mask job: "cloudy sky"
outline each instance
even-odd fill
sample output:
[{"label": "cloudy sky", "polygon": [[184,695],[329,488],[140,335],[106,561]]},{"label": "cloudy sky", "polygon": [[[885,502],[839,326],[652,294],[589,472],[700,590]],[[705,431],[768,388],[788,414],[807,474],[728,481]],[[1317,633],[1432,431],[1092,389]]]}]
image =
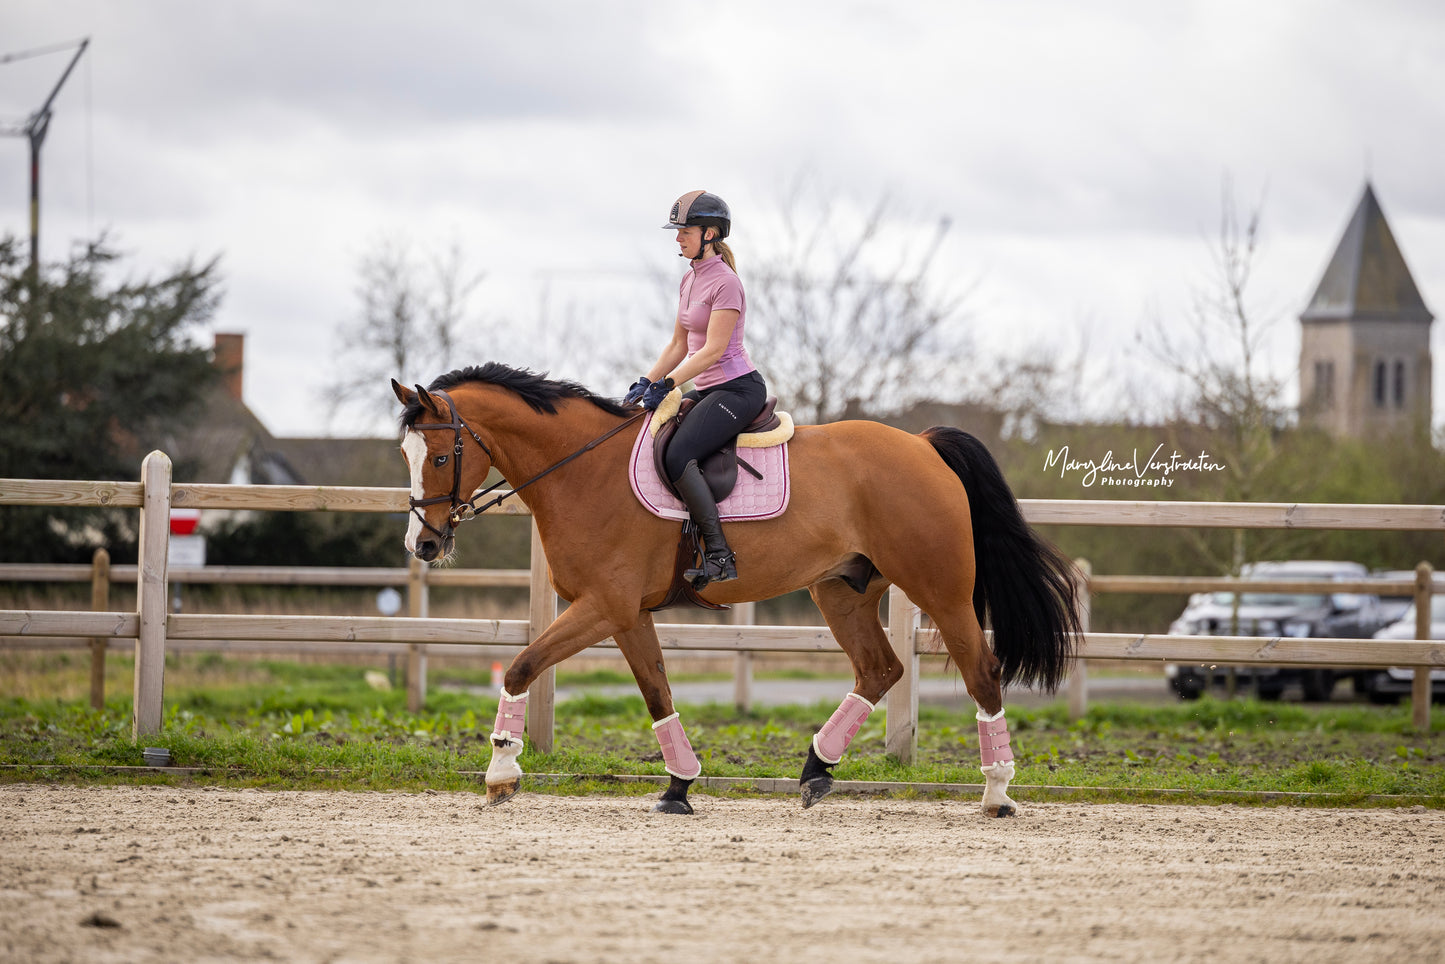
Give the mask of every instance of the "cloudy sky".
[{"label": "cloudy sky", "polygon": [[[1445,7],[1433,2],[1002,2],[446,3],[8,0],[0,8],[0,54],[88,37],[92,44],[60,96],[43,159],[42,255],[60,258],[77,239],[110,230],[141,272],[220,255],[226,296],[214,328],[247,334],[246,399],[276,434],[313,434],[341,323],[356,314],[357,262],[383,239],[403,239],[423,251],[454,243],[485,277],[470,305],[488,339],[471,351],[565,375],[596,377],[561,322],[581,317],[602,340],[658,314],[657,276],[682,270],[661,224],[675,196],[702,186],[729,200],[743,280],[749,255],[763,249],[790,185],[802,181],[849,212],[891,199],[891,238],[918,243],[942,216],[953,224],[935,261],[942,284],[963,286],[980,358],[1087,340],[1093,365],[1087,402],[1102,412],[1154,396],[1159,372],[1136,338],[1152,321],[1181,326],[1210,271],[1210,246],[1227,177],[1243,208],[1262,200],[1263,242],[1251,288],[1258,317],[1273,320],[1266,359],[1281,377],[1295,376],[1300,312],[1369,177],[1428,305],[1445,307]],[[0,123],[14,124],[38,107],[68,59],[59,54],[0,66]],[[0,231],[26,234],[28,158],[23,138],[0,139]],[[1445,406],[1445,364],[1436,362],[1436,418]],[[339,435],[386,429],[359,422],[334,426]]]}]

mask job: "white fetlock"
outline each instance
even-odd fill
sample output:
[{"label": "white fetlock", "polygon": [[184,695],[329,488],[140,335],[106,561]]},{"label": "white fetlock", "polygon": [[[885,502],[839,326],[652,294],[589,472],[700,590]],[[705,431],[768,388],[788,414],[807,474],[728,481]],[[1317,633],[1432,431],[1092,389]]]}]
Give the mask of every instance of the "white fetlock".
[{"label": "white fetlock", "polygon": [[488,787],[500,786],[518,783],[523,772],[517,761],[523,749],[523,740],[515,738],[509,738],[499,732],[492,735],[493,751],[485,777],[485,782]]},{"label": "white fetlock", "polygon": [[982,802],[983,811],[990,816],[1007,816],[1016,815],[1019,809],[1017,803],[1008,796],[1007,789],[1015,774],[1015,765],[1011,762],[998,762],[979,768],[987,780]]},{"label": "white fetlock", "polygon": [[498,711],[491,739],[493,750],[485,778],[488,791],[488,805],[504,803],[518,792],[522,771],[517,762],[523,748],[523,735],[525,727],[527,693],[513,697],[504,687],[500,693]]}]

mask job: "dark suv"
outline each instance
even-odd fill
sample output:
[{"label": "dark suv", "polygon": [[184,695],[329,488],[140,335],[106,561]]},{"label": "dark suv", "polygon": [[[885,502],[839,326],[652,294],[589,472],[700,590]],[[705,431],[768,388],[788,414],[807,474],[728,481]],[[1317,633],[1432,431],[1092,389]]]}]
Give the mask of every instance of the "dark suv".
[{"label": "dark suv", "polygon": [[[1388,622],[1376,595],[1330,592],[1323,584],[1319,593],[1241,592],[1236,618],[1234,592],[1220,592],[1196,595],[1168,630],[1172,635],[1368,638]],[[1317,667],[1228,666],[1172,664],[1165,667],[1170,686],[1181,699],[1197,699],[1211,684],[1223,685],[1232,669],[1240,682],[1251,682],[1261,700],[1279,699],[1288,682],[1299,680],[1306,700],[1328,701],[1338,678],[1354,671]],[[1245,567],[1242,579],[1260,581],[1353,581],[1368,578],[1367,568],[1356,563],[1324,561],[1259,562]]]}]

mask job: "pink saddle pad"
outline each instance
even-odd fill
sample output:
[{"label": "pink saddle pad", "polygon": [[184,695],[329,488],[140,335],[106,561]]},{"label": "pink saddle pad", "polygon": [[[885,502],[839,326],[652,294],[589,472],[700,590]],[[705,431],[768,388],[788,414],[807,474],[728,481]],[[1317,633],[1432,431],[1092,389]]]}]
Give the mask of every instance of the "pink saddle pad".
[{"label": "pink saddle pad", "polygon": [[[732,493],[719,504],[720,519],[732,521],[753,521],[773,518],[785,512],[790,494],[787,443],[764,448],[738,448],[739,455],[763,475],[761,481],[739,465],[737,484]],[[640,503],[651,513],[662,518],[681,520],[690,517],[687,508],[664,484],[658,475],[653,454],[653,438],[649,429],[653,415],[649,415],[637,436],[629,462],[629,477],[632,488]]]}]

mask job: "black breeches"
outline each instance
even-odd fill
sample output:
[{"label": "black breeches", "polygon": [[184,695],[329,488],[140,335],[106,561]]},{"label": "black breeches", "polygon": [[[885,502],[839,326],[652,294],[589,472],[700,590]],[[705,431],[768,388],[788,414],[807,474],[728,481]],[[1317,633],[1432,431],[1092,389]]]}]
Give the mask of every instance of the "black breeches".
[{"label": "black breeches", "polygon": [[700,461],[724,446],[760,413],[766,400],[766,386],[762,377],[755,370],[711,388],[688,393],[686,397],[699,399],[678,429],[666,452],[665,467],[670,479],[675,480],[680,477],[688,462],[694,460]]}]

